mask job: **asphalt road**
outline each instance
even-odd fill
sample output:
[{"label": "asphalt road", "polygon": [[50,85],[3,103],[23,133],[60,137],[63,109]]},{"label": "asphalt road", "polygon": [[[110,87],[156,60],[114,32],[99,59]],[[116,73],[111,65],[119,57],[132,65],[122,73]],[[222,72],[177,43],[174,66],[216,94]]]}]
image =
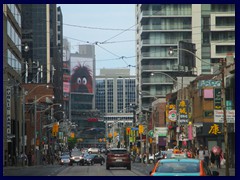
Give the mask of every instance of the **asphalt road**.
[{"label": "asphalt road", "polygon": [[[132,167],[131,171],[121,167],[117,168],[110,168],[110,170],[106,170],[106,168],[105,164],[102,166],[98,164],[96,164],[92,166],[78,166],[75,164],[72,166],[50,165],[40,166],[36,166],[14,167],[4,167],[3,170],[3,176],[149,176],[149,172],[153,169],[153,164],[132,163]],[[220,169],[210,169],[219,171],[220,175],[221,176],[225,176],[225,169],[224,167]],[[230,168],[230,176],[235,176],[235,168]]]}]

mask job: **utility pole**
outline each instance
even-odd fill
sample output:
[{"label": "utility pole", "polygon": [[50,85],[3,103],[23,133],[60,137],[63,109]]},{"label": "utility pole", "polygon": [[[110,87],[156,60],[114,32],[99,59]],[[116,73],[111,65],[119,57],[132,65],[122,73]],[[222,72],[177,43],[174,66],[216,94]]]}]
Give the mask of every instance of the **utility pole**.
[{"label": "utility pole", "polygon": [[36,105],[37,101],[36,103],[37,100],[35,95],[34,104],[34,155],[35,159],[34,157],[35,161],[35,165],[36,163],[37,158],[36,145],[36,126],[37,122],[36,124],[37,118],[37,106]]},{"label": "utility pole", "polygon": [[149,125],[148,117],[148,113],[146,110],[146,115],[145,116],[147,124],[146,122],[147,126],[146,124],[146,154],[147,162],[146,162],[148,165],[149,161],[149,152],[148,139],[148,123]]},{"label": "utility pole", "polygon": [[225,75],[226,59],[221,59],[220,62],[221,60],[221,64],[222,68],[221,66],[222,82],[222,107],[223,111],[224,125],[224,140],[225,148],[226,162],[225,175],[228,176],[229,176],[229,162],[228,145],[228,131],[227,127],[228,129],[226,114],[226,103],[225,86],[225,79],[224,81]]},{"label": "utility pole", "polygon": [[22,151],[23,155],[27,154],[25,152],[25,89],[23,88],[22,90],[23,94],[22,101],[23,105],[22,120]]}]

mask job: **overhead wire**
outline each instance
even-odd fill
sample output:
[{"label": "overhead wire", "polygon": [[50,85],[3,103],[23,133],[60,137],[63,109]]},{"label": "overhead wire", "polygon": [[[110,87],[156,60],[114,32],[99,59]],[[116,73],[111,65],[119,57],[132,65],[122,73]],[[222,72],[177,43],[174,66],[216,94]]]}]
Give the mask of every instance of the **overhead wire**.
[{"label": "overhead wire", "polygon": [[[116,28],[108,28],[96,27],[86,26],[71,24],[63,23],[63,25],[68,26],[76,27],[81,28],[91,29],[104,30],[121,31],[123,32],[121,32],[105,40],[106,41],[98,42],[97,46],[103,49],[109,53],[113,55],[118,57],[119,58],[123,59],[123,60],[128,66],[132,66],[128,64],[124,60],[125,56],[119,56],[112,52],[101,46],[98,45],[100,44],[115,43],[124,42],[128,42],[126,41],[120,41],[110,42],[108,41],[122,34],[127,31],[136,31],[136,29],[131,29],[140,23],[139,21],[138,23],[126,29]],[[154,12],[152,15],[158,14],[158,13],[167,7],[167,5],[164,5],[166,6],[160,8],[159,10],[155,11]],[[88,41],[83,41],[78,39],[72,38],[70,38],[85,43],[95,44]],[[193,29],[194,28],[198,28],[198,26],[194,27],[190,27]],[[135,40],[129,40],[129,42],[132,41],[137,41]],[[208,25],[211,26],[215,26],[213,25]],[[15,15],[19,15],[21,14],[17,14]],[[43,20],[41,21],[45,21],[47,20]],[[236,29],[231,29],[234,30]],[[201,33],[196,33],[199,34]],[[194,35],[196,35],[195,33]],[[207,63],[206,61],[205,63]]]}]

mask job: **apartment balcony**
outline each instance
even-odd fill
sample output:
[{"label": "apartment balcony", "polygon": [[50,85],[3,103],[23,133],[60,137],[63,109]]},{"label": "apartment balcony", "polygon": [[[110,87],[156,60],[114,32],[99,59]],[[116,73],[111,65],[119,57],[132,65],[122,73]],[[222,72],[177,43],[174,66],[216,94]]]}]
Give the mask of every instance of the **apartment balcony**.
[{"label": "apartment balcony", "polygon": [[144,65],[140,68],[142,68],[142,72],[148,72],[146,71],[152,72],[154,69],[154,71],[158,70],[167,71],[178,71],[179,69],[178,70],[178,65],[167,66],[165,65]]},{"label": "apartment balcony", "polygon": [[169,78],[170,79],[164,78],[166,79],[154,78],[142,78],[142,84],[145,85],[149,85],[147,84],[152,85],[154,84],[159,85],[172,85],[174,84],[173,80]]},{"label": "apartment balcony", "polygon": [[179,42],[179,39],[168,39],[160,41],[158,40],[143,39],[141,42],[142,46],[176,46],[179,44],[176,42]]},{"label": "apartment balcony", "polygon": [[[221,52],[217,52],[217,48],[218,46],[225,47],[223,46],[230,47],[235,47],[235,42],[223,42],[219,43],[221,42],[215,43],[217,42],[211,42],[211,58],[225,58],[228,52],[225,51]],[[235,50],[234,50],[231,52],[235,54]]]},{"label": "apartment balcony", "polygon": [[[235,21],[232,22],[231,24],[227,23],[227,20],[226,23],[222,22],[221,22],[223,18],[232,18],[234,21],[235,18],[235,14],[229,13],[224,14],[220,13],[221,14],[215,13],[217,14],[211,14],[210,18],[211,26],[210,30],[213,31],[235,31],[235,23],[234,23]],[[220,22],[222,23],[219,23]]]},{"label": "apartment balcony", "polygon": [[190,9],[188,10],[190,11],[178,11],[180,10],[176,11],[159,11],[161,10],[157,11],[142,11],[141,17],[143,18],[156,17],[160,17],[162,16],[167,17],[165,16],[170,17],[191,17],[192,13]]},{"label": "apartment balcony", "polygon": [[167,59],[167,58],[171,59],[175,59],[177,58],[177,54],[175,54],[171,56],[169,56],[167,49],[165,52],[160,54],[159,52],[154,52],[156,53],[150,52],[152,53],[148,52],[142,52],[142,59],[150,58],[155,59],[155,58],[158,59],[164,59],[162,58]]},{"label": "apartment balcony", "polygon": [[141,27],[140,31],[143,32],[149,32],[164,31],[172,31],[170,32],[179,31],[190,31],[192,30],[192,26],[190,25],[183,25],[185,24],[179,25],[172,24],[168,24],[166,25],[145,25],[141,26]]}]

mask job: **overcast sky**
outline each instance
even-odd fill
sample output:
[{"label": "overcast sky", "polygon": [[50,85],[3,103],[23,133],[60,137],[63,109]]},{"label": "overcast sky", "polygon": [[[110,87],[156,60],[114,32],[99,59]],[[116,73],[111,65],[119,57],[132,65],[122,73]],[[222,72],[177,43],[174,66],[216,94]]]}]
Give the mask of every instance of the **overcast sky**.
[{"label": "overcast sky", "polygon": [[[99,69],[104,68],[129,68],[128,64],[129,66],[135,66],[135,30],[136,29],[135,22],[135,8],[134,4],[66,4],[58,4],[61,8],[63,16],[63,36],[67,38],[71,44],[71,53],[78,51],[77,45],[82,44],[93,43],[97,42],[97,45],[95,47],[97,76],[99,73]],[[131,71],[131,74],[135,74],[135,67],[130,67]]]}]

